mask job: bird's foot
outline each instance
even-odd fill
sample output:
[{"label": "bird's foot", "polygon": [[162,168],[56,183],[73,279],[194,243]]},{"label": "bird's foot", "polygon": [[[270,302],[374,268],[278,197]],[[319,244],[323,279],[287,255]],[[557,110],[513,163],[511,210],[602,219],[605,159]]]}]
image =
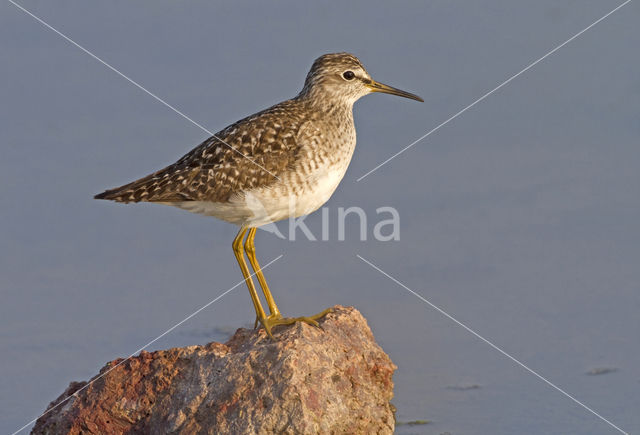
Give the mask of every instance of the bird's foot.
[{"label": "bird's foot", "polygon": [[328,308],[319,313],[311,316],[306,316],[285,318],[279,313],[270,315],[263,319],[256,319],[256,327],[259,320],[270,338],[275,340],[271,332],[272,328],[282,325],[290,325],[300,321],[319,328],[320,326],[317,320],[323,317],[328,313],[333,312],[333,308]]}]

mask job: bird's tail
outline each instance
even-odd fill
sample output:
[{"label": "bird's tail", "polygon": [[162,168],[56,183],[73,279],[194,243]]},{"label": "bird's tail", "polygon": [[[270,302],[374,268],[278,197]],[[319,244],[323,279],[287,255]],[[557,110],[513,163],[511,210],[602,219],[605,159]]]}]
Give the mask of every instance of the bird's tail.
[{"label": "bird's tail", "polygon": [[199,168],[186,168],[178,171],[170,166],[137,180],[119,187],[107,190],[94,196],[95,199],[111,200],[122,203],[141,202],[169,202],[189,200],[189,196],[176,188],[183,185],[182,181],[186,179],[190,180],[199,173]]},{"label": "bird's tail", "polygon": [[156,184],[157,186],[158,176],[161,171],[159,171],[145,177],[116,188],[109,189],[94,196],[94,199],[110,200],[122,203],[126,203],[147,201],[151,201],[150,194]]}]

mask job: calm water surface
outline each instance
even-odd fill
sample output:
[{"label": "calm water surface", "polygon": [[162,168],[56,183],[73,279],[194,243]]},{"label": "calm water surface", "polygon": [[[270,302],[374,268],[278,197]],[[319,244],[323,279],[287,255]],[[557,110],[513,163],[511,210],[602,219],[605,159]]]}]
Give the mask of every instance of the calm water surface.
[{"label": "calm water surface", "polygon": [[[426,420],[428,424],[398,426],[400,434],[614,434],[616,430],[357,258],[359,254],[627,432],[640,433],[639,261],[640,257],[640,149],[638,145],[640,105],[638,3],[629,4],[361,182],[357,178],[618,5],[604,0],[577,2],[441,2],[399,6],[350,3],[311,7],[289,3],[275,5],[184,5],[171,2],[91,4],[74,0],[50,4],[26,0],[22,4],[211,130],[217,130],[242,117],[297,93],[313,58],[325,52],[347,50],[357,53],[375,78],[423,96],[425,104],[379,95],[366,97],[355,106],[359,145],[346,178],[328,204],[333,217],[337,207],[360,206],[372,217],[379,206],[394,206],[402,216],[400,242],[359,241],[355,219],[350,223],[344,243],[332,232],[328,242],[284,241],[262,231],[257,238],[259,256],[264,263],[284,253],[266,272],[282,312],[293,315],[313,313],[333,304],[355,305],[367,318],[379,342],[398,366],[394,402],[399,422]],[[117,205],[91,200],[93,193],[131,180],[170,163],[204,139],[207,135],[7,2],[0,6],[1,108],[0,225],[0,432],[11,433],[36,416],[73,380],[89,379],[107,360],[126,356],[241,280],[230,246],[236,229],[230,225],[165,207]],[[247,290],[241,286],[151,346],[158,349],[225,339],[229,332],[254,320]],[[306,221],[319,235],[322,222],[316,213]]]}]

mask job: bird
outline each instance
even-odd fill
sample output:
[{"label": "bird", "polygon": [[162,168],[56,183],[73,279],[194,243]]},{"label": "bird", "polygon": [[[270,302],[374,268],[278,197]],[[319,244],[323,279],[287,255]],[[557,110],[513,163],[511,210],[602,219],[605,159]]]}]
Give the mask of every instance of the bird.
[{"label": "bird", "polygon": [[[343,178],[354,153],[356,142],[353,107],[357,100],[370,93],[385,93],[424,102],[419,96],[375,81],[355,55],[345,52],[325,54],[315,59],[297,96],[274,105],[234,123],[208,138],[174,163],[135,181],[97,194],[94,198],[124,203],[147,202],[173,206],[195,213],[213,217],[240,226],[231,246],[247,285],[256,314],[255,328],[260,323],[270,338],[274,327],[301,322],[318,326],[318,320],[332,310],[327,309],[313,316],[283,317],[276,304],[257,259],[254,240],[257,228],[281,220],[310,214],[326,203]],[[245,259],[246,254],[267,303],[268,315],[263,307]]]}]

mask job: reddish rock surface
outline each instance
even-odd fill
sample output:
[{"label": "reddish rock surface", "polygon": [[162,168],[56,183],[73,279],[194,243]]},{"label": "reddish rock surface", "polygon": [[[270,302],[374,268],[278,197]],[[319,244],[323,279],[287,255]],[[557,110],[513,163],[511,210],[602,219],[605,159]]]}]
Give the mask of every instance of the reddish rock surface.
[{"label": "reddish rock surface", "polygon": [[174,433],[292,434],[343,433],[389,434],[394,431],[394,416],[389,402],[393,395],[392,375],[396,367],[377,344],[363,316],[352,307],[335,306],[335,311],[319,321],[323,330],[301,323],[275,329],[276,342],[271,341],[262,330],[239,329],[228,342],[142,353],[119,365],[121,359],[108,363],[85,389],[87,382],[73,382],[61,396],[50,404],[49,408],[72,396],[65,402],[39,419],[32,432],[37,434]]}]

